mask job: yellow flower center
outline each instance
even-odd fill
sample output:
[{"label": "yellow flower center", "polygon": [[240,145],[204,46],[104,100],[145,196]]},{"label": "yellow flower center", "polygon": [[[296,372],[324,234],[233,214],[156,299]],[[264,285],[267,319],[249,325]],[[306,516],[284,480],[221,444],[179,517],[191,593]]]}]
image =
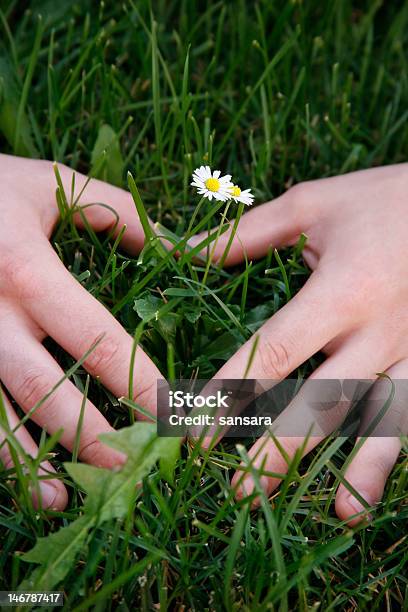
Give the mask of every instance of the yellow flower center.
[{"label": "yellow flower center", "polygon": [[232,196],[237,197],[239,197],[241,193],[241,189],[238,186],[234,185],[231,189]]},{"label": "yellow flower center", "polygon": [[218,179],[213,177],[211,178],[210,178],[205,181],[205,185],[207,188],[209,190],[213,192],[218,192],[220,187],[220,183]]}]

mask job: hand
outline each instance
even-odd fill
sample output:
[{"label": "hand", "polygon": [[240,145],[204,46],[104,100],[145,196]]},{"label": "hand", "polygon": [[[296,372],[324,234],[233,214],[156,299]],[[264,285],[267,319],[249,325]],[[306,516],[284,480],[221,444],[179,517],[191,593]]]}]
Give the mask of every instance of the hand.
[{"label": "hand", "polygon": [[[310,379],[375,379],[378,372],[385,372],[393,379],[408,379],[408,163],[357,172],[343,176],[313,181],[297,185],[275,200],[251,210],[241,220],[226,263],[232,265],[241,262],[245,252],[248,258],[258,258],[265,254],[268,248],[295,244],[302,232],[309,237],[302,255],[313,272],[305,285],[290,302],[258,330],[259,343],[247,378],[270,379],[283,379],[319,350],[328,357]],[[400,452],[399,437],[368,437],[347,468],[344,476],[370,507],[380,501],[387,478]],[[255,467],[279,474],[287,472],[287,462],[270,437],[259,438],[249,453]],[[216,375],[217,379],[243,378],[254,340],[250,338]],[[363,516],[349,518],[365,508],[344,485],[340,485],[336,496],[336,511],[339,517],[355,525]],[[282,416],[283,421],[299,422],[306,418],[306,408],[301,399],[295,398]],[[238,471],[233,480],[238,496],[251,493],[255,487],[251,475]],[[287,436],[278,438],[290,459],[303,443],[304,438]],[[281,480],[263,475],[260,480],[268,495],[276,488]],[[215,251],[215,259],[220,258],[229,239],[229,230],[221,237]],[[323,437],[310,437],[305,447],[304,454],[310,451]],[[395,409],[405,421],[405,434],[408,411],[405,405]]]},{"label": "hand", "polygon": [[[28,413],[63,377],[64,372],[43,346],[42,341],[49,335],[77,360],[84,356],[100,337],[99,343],[84,362],[84,366],[91,375],[100,377],[103,384],[117,396],[127,395],[132,338],[106,309],[83,288],[65,268],[48,241],[59,216],[55,197],[56,181],[51,163],[0,155],[0,380],[23,410]],[[64,429],[60,441],[69,450],[73,449],[83,396],[73,383],[66,379],[32,415],[32,419],[49,433]],[[120,218],[116,233],[126,224],[127,228],[123,238],[123,246],[134,253],[143,248],[144,236],[130,193],[96,180],[91,180],[81,197],[80,205],[102,202],[114,209]],[[111,467],[123,463],[125,456],[99,442],[98,434],[113,430],[108,422],[91,402],[87,400],[79,446],[79,459],[98,466]],[[156,407],[156,379],[162,377],[157,368],[141,349],[136,348],[134,400],[154,414]],[[33,500],[36,506],[63,509],[67,502],[67,492],[59,479],[42,478],[55,471],[49,462],[41,465],[40,496],[33,489]],[[83,209],[83,213],[95,231],[110,230],[116,223],[116,216],[105,207],[95,205]],[[19,443],[29,455],[35,457],[39,449],[25,428],[21,426],[15,431]],[[5,433],[0,429],[0,458],[6,468],[11,467],[12,461],[8,443],[4,443]],[[18,423],[17,416],[3,392],[3,399],[10,427],[14,428]],[[65,191],[70,194],[72,171],[64,166],[59,167]],[[87,178],[75,173],[76,194],[80,192]],[[75,220],[79,227],[83,222],[78,213]]]}]

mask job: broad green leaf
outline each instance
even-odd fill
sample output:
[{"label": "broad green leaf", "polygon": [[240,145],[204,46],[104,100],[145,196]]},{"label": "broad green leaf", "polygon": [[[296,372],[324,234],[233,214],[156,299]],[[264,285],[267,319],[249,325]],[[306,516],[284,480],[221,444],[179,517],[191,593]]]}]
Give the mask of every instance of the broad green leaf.
[{"label": "broad green leaf", "polygon": [[106,181],[112,184],[120,186],[123,181],[124,163],[121,152],[119,140],[117,135],[111,127],[107,124],[103,124],[99,129],[97,138],[92,152],[91,163],[91,175]]},{"label": "broad green leaf", "polygon": [[249,311],[246,315],[244,321],[246,327],[253,333],[259,329],[264,322],[272,316],[274,310],[272,301],[262,304],[260,304]]},{"label": "broad green leaf", "polygon": [[62,580],[74,564],[77,556],[80,552],[85,544],[92,521],[90,517],[85,515],[79,518],[66,527],[45,537],[38,539],[34,547],[22,556],[23,561],[40,564],[41,567],[37,568],[24,582],[20,584],[20,590],[33,590],[40,585],[42,589],[49,590]]},{"label": "broad green leaf", "polygon": [[152,326],[158,331],[165,341],[174,340],[177,329],[177,326],[180,321],[180,314],[170,312],[160,314],[163,310],[164,306],[162,299],[156,297],[149,294],[145,297],[136,299],[134,303],[134,309],[142,320],[146,322],[151,322]]},{"label": "broad green leaf", "polygon": [[105,469],[78,463],[66,463],[64,465],[71,478],[79,484],[81,488],[86,491],[87,497],[84,506],[84,511],[89,514],[95,514],[98,524],[108,520],[119,518],[125,514],[130,504],[134,502],[137,493],[136,484],[146,474],[140,475],[136,470],[130,477],[123,468],[112,477],[113,472],[109,470]]},{"label": "broad green leaf", "polygon": [[180,438],[176,437],[170,437],[166,438],[162,438],[163,442],[163,448],[166,448],[166,452],[160,459],[159,465],[160,467],[160,473],[161,477],[171,484],[174,484],[174,472],[177,460],[179,459],[180,455],[181,446],[180,445]]},{"label": "broad green leaf", "polygon": [[221,333],[218,338],[203,348],[203,353],[210,359],[216,359],[227,360],[236,352],[242,343],[241,339],[238,334],[234,331]]},{"label": "broad green leaf", "polygon": [[190,322],[194,324],[195,323],[196,323],[201,316],[202,312],[201,308],[199,307],[193,307],[189,310],[186,310],[184,313],[185,318]]},{"label": "broad green leaf", "polygon": [[177,329],[178,324],[180,323],[181,317],[179,313],[169,313],[160,317],[155,325],[154,325],[157,329],[161,335],[163,339],[167,342],[171,342],[175,340]]},{"label": "broad green leaf", "polygon": [[134,309],[142,320],[146,322],[154,319],[157,317],[159,309],[163,305],[163,301],[161,299],[151,295],[147,293],[146,297],[135,299],[134,304]]},{"label": "broad green leaf", "polygon": [[168,480],[172,481],[174,465],[177,460],[176,446],[180,447],[180,438],[158,438],[155,424],[140,422],[115,432],[100,435],[101,442],[126,454],[128,459],[121,469],[114,471],[82,464],[72,463],[64,464],[70,475],[87,494],[83,509],[83,516],[72,524],[45,538],[41,538],[30,552],[24,555],[23,560],[41,564],[20,587],[25,589],[50,590],[62,581],[73,565],[77,555],[81,552],[91,530],[106,521],[127,516],[129,509],[135,500],[138,490],[136,485],[148,474],[155,463],[162,460],[161,471]]},{"label": "broad green leaf", "polygon": [[126,454],[133,463],[137,463],[143,459],[147,450],[157,438],[156,425],[149,423],[143,423],[139,422],[131,426],[123,428],[115,432],[100,434],[99,439],[108,446]]}]

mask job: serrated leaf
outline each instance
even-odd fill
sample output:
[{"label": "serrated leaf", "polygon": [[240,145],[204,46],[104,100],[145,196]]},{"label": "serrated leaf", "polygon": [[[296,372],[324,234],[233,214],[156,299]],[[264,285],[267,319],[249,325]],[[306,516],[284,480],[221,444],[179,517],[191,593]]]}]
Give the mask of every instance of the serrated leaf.
[{"label": "serrated leaf", "polygon": [[[119,518],[125,514],[130,504],[134,502],[137,492],[136,488],[138,473],[134,473],[134,477],[129,478],[122,470],[118,472],[117,477],[112,477],[113,472],[109,470],[88,465],[76,463],[66,463],[64,466],[71,477],[80,487],[86,491],[87,497],[84,506],[84,511],[89,514],[95,514],[98,524],[108,520]],[[115,494],[120,486],[120,495]]]},{"label": "serrated leaf", "polygon": [[39,540],[32,550],[23,556],[24,560],[35,563],[39,563],[41,567],[35,569],[21,587],[40,590],[52,590],[66,575],[73,565],[74,561],[86,542],[89,531],[106,521],[126,516],[138,492],[136,485],[147,475],[154,464],[164,458],[164,474],[171,480],[173,467],[176,460],[175,446],[181,444],[178,438],[158,438],[155,424],[138,422],[131,426],[115,432],[100,435],[101,442],[126,454],[128,459],[121,469],[114,471],[87,465],[74,463],[65,464],[66,469],[71,476],[87,494],[82,517],[67,527],[62,528],[57,532]]},{"label": "serrated leaf", "polygon": [[38,581],[42,589],[49,590],[62,580],[74,564],[76,558],[83,546],[87,538],[90,526],[90,517],[86,516],[82,516],[69,525],[50,535],[38,539],[34,547],[22,556],[23,561],[40,564],[42,566],[36,569],[29,578],[24,580],[20,585],[20,590],[32,590],[38,587]]}]

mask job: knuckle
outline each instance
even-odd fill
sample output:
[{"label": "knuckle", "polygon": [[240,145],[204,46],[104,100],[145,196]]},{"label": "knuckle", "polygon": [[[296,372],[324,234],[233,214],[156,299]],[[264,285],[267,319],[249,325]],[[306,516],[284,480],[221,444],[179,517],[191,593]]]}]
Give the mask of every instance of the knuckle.
[{"label": "knuckle", "polygon": [[81,343],[80,352],[82,356],[89,351],[91,351],[84,361],[84,365],[90,374],[94,376],[98,374],[101,370],[105,371],[114,369],[116,366],[116,358],[120,349],[120,342],[109,333],[105,334],[106,335],[91,336]]},{"label": "knuckle", "polygon": [[280,341],[275,342],[269,339],[265,339],[260,344],[258,351],[262,368],[267,378],[278,379],[284,378],[291,372],[291,361],[287,344]]},{"label": "knuckle", "polygon": [[104,453],[104,449],[102,443],[97,439],[95,439],[81,446],[80,453],[80,459],[90,464],[98,467],[102,467],[102,458]]},{"label": "knuckle", "polygon": [[312,215],[311,219],[315,219],[315,214],[318,206],[319,198],[319,193],[315,181],[299,182],[287,191],[289,202],[292,208],[296,218],[305,218],[308,222],[310,221],[308,213]]},{"label": "knuckle", "polygon": [[89,441],[82,444],[82,440],[81,439],[80,456],[81,460],[96,467],[113,468],[122,466],[126,462],[126,457],[125,455],[106,446],[103,442],[96,438],[94,438]]},{"label": "knuckle", "polygon": [[0,242],[0,289],[3,294],[7,294],[17,295],[22,298],[29,299],[33,297],[38,291],[38,285],[34,277],[32,267],[32,261],[30,257],[26,255],[23,249],[14,247]]},{"label": "knuckle", "polygon": [[52,388],[52,384],[49,377],[45,371],[37,368],[28,369],[21,374],[20,381],[15,391],[12,392],[16,400],[26,409],[30,409],[38,403],[42,401]]},{"label": "knuckle", "polygon": [[311,200],[313,191],[311,182],[301,182],[294,185],[289,189],[288,193],[291,198],[294,205],[297,206],[297,205],[302,206],[307,203]]},{"label": "knuckle", "polygon": [[148,409],[153,409],[155,405],[157,400],[157,396],[156,381],[152,380],[152,381],[136,390],[133,396],[134,401],[144,407]]}]

